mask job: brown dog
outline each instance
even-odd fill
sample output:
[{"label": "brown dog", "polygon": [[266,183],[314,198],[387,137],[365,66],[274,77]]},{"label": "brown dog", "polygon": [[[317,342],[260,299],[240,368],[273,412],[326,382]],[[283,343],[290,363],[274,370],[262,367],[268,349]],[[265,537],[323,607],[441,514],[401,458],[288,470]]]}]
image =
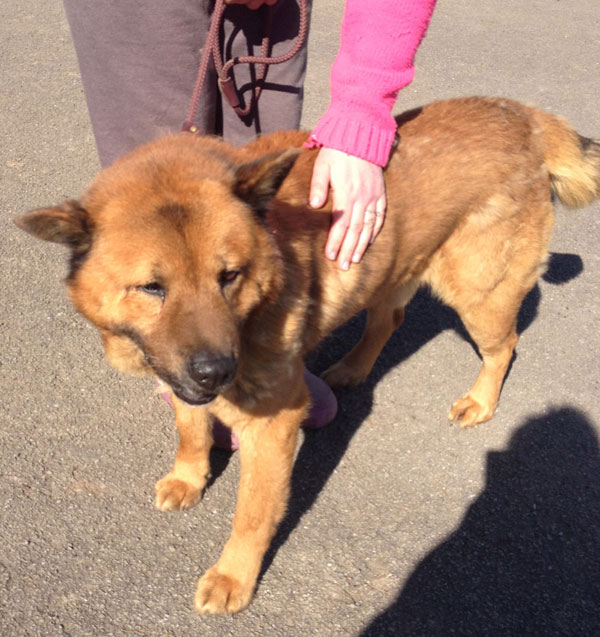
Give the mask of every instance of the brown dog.
[{"label": "brown dog", "polygon": [[452,405],[449,417],[466,427],[491,419],[517,339],[516,316],[523,299],[543,269],[553,222],[552,190],[569,206],[583,206],[600,195],[600,143],[578,136],[563,120],[508,100],[474,98],[435,103],[398,119],[401,141],[386,170],[388,211],[384,229],[361,262],[345,273],[323,256],[331,209],[313,211],[306,205],[315,151],[300,150],[307,134],[299,132],[273,134],[237,150],[213,138],[169,137],[141,147],[101,173],[81,201],[22,214],[16,224],[42,239],[67,244],[73,251],[67,285],[74,304],[101,332],[108,358],[121,371],[156,374],[172,391],[180,443],[172,471],[156,484],[156,505],[163,510],[185,509],[199,501],[208,476],[212,415],[230,425],[240,439],[241,479],[232,533],[217,564],[199,581],[195,604],[200,613],[238,612],[249,604],[265,551],[285,510],[297,431],[310,403],[303,377],[303,356],[324,337],[363,308],[369,309],[366,330],[357,347],[324,374],[333,386],[363,381],[385,343],[403,319],[404,308],[420,285],[425,285],[457,311],[479,349],[484,364],[472,389]]}]

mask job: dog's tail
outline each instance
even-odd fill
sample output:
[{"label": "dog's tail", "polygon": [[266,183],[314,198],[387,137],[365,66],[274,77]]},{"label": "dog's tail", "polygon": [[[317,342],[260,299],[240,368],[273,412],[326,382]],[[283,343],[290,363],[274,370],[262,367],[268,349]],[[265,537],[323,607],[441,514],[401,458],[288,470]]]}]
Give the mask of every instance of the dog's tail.
[{"label": "dog's tail", "polygon": [[581,207],[589,204],[600,196],[600,140],[589,139],[577,134],[569,124],[562,118],[535,109],[533,116],[536,124],[541,130],[541,137],[545,162],[550,174],[551,184],[552,189],[558,198],[566,205],[570,207]]}]

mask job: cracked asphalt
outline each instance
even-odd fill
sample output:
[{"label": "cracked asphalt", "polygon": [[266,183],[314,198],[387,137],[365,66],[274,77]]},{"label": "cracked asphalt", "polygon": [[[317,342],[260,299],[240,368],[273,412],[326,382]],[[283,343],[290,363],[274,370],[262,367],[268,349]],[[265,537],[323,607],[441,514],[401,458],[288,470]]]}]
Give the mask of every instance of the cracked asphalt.
[{"label": "cracked asphalt", "polygon": [[[152,507],[153,484],[170,468],[177,440],[170,412],[148,381],[121,377],[104,363],[98,336],[71,308],[63,288],[67,255],[58,247],[35,241],[12,226],[12,217],[25,210],[80,195],[98,168],[81,82],[61,3],[56,0],[13,0],[0,7],[0,271],[1,275],[0,336],[0,634],[7,636],[204,635],[260,636],[399,635],[600,635],[600,513],[599,258],[600,202],[576,212],[558,208],[548,272],[526,299],[518,321],[521,336],[495,419],[467,432],[446,422],[447,409],[472,383],[480,363],[455,315],[426,294],[418,294],[364,387],[339,393],[340,413],[329,427],[301,435],[289,512],[267,557],[255,599],[249,609],[236,617],[200,617],[191,609],[196,580],[216,560],[231,525],[239,467],[237,456],[218,452],[212,455],[214,480],[200,506],[183,514],[163,514]],[[582,135],[600,138],[600,8],[597,0],[439,0],[429,32],[418,54],[416,80],[398,97],[397,112],[437,99],[476,94],[509,96],[565,116]],[[328,70],[336,52],[343,1],[315,0],[303,126],[310,128],[327,106]],[[309,364],[318,371],[346,351],[359,335],[361,316],[326,341]]]}]

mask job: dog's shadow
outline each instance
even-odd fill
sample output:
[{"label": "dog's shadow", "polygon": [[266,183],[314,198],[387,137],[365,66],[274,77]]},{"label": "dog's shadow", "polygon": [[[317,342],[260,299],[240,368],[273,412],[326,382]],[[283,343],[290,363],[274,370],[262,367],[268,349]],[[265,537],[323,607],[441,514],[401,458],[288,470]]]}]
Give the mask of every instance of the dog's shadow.
[{"label": "dog's shadow", "polygon": [[[297,456],[292,475],[290,500],[287,514],[280,526],[263,563],[261,578],[269,567],[277,551],[286,541],[303,516],[312,506],[339,463],[357,429],[370,414],[373,402],[373,389],[389,370],[401,363],[442,332],[452,329],[475,347],[462,323],[454,311],[435,299],[425,290],[420,290],[407,307],[403,325],[390,338],[366,382],[357,387],[337,391],[339,410],[335,420],[323,429],[305,432],[303,442]],[[308,361],[308,369],[318,374],[345,355],[359,339],[364,325],[365,316],[362,312],[326,339]],[[583,271],[583,263],[578,255],[552,253],[544,280],[561,285],[577,276]],[[536,285],[526,297],[519,312],[517,329],[519,333],[527,329],[535,319],[541,297],[540,287]],[[227,466],[230,455],[216,451],[211,457],[213,481]]]}]

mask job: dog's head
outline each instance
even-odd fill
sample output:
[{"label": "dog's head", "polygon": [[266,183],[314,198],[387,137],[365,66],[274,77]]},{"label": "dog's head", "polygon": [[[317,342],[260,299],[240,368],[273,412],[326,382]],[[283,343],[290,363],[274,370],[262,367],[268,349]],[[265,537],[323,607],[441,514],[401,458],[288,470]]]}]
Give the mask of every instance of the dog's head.
[{"label": "dog's head", "polygon": [[131,373],[155,372],[184,401],[195,406],[211,401],[235,379],[240,349],[240,327],[252,311],[267,298],[276,293],[283,280],[279,253],[264,221],[268,206],[298,155],[296,148],[276,153],[239,165],[232,162],[226,146],[216,140],[179,136],[144,145],[99,174],[81,202],[67,201],[57,207],[34,210],[17,217],[16,225],[39,238],[68,245],[71,250],[71,269],[67,281],[70,296],[78,310],[100,330],[108,359],[118,369]]}]

